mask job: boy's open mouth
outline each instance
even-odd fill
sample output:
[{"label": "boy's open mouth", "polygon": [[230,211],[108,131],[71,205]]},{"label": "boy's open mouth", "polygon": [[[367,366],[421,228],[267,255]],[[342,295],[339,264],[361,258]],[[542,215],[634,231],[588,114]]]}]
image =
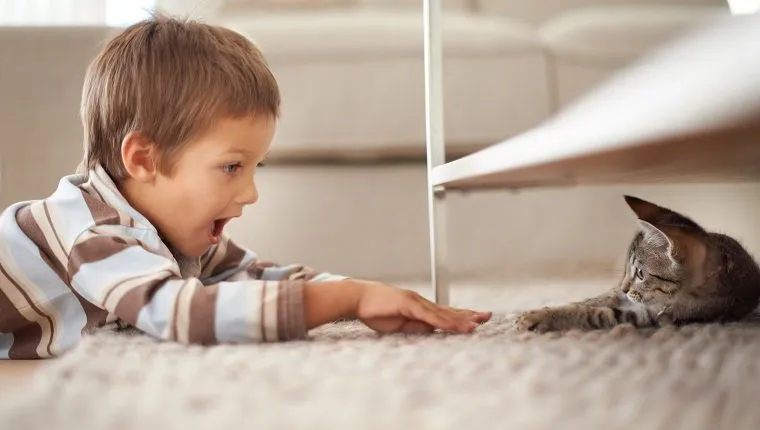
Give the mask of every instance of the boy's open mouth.
[{"label": "boy's open mouth", "polygon": [[229,222],[230,218],[225,218],[219,219],[213,221],[210,226],[210,233],[209,238],[212,244],[217,244],[225,226],[227,222]]}]

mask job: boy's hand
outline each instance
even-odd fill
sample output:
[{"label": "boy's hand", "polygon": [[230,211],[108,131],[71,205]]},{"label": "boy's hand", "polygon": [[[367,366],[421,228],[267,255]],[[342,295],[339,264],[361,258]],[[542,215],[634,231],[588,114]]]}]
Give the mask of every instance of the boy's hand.
[{"label": "boy's hand", "polygon": [[356,302],[354,316],[376,331],[383,333],[428,333],[437,328],[446,331],[461,333],[470,333],[481,323],[488,321],[492,314],[488,312],[476,312],[468,310],[450,308],[432,303],[415,292],[376,282],[363,282],[357,292],[358,296]]}]

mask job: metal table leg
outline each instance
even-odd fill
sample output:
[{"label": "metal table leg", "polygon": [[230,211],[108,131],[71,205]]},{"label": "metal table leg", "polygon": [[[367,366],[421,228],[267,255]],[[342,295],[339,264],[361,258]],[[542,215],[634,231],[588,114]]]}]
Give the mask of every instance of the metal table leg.
[{"label": "metal table leg", "polygon": [[432,168],[445,163],[445,154],[443,116],[442,55],[441,0],[423,0],[424,36],[425,103],[426,109],[426,129],[428,208],[430,245],[431,271],[435,302],[442,305],[449,305],[449,277],[447,259],[447,233],[445,188],[432,186]]}]

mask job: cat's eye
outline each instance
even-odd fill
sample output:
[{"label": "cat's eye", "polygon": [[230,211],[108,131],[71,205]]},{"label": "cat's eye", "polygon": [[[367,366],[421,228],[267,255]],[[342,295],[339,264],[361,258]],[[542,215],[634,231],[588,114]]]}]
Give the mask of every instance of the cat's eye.
[{"label": "cat's eye", "polygon": [[642,280],[644,279],[644,274],[642,269],[638,268],[636,268],[634,274],[634,275],[637,279]]}]

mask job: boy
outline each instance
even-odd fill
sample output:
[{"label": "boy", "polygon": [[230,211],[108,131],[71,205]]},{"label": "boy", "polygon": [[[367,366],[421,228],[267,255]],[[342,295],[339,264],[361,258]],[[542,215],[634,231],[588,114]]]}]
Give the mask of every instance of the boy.
[{"label": "boy", "polygon": [[268,152],[279,113],[280,96],[277,84],[256,46],[240,35],[227,29],[159,16],[131,26],[107,43],[88,69],[84,83],[81,111],[85,134],[84,172],[62,178],[56,191],[44,200],[13,204],[0,215],[0,357],[15,359],[55,357],[76,345],[85,331],[120,319],[159,339],[206,345],[227,342],[270,342],[304,338],[309,329],[342,318],[358,318],[377,332],[431,332],[434,328],[455,332],[470,332],[491,314],[437,306],[416,294],[384,284],[317,272],[299,265],[279,266],[259,260],[254,253],[238,246],[222,232],[226,223],[259,198],[254,181],[256,170]]}]

